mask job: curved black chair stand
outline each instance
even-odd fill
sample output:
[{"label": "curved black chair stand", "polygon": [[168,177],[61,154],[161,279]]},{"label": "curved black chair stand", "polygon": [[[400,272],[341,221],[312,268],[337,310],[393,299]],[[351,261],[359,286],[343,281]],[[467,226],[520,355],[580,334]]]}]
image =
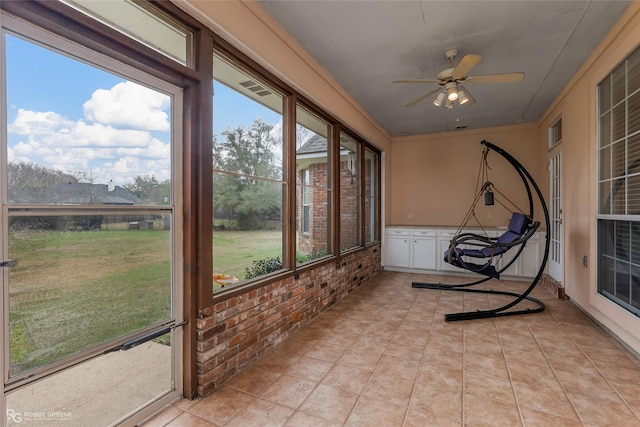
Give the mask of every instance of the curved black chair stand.
[{"label": "curved black chair stand", "polygon": [[[530,174],[519,161],[501,148],[484,140],[480,143],[486,147],[483,155],[485,159],[489,151],[493,151],[501,155],[516,171],[522,180],[528,196],[529,204],[529,215],[514,213],[507,232],[496,239],[491,239],[471,233],[458,234],[452,241],[450,247],[445,254],[445,261],[457,266],[487,276],[469,283],[453,285],[438,283],[431,283],[413,282],[412,287],[416,288],[463,292],[492,294],[510,296],[514,298],[511,302],[495,309],[444,314],[445,321],[467,320],[498,317],[536,313],[544,311],[545,307],[544,303],[537,299],[529,296],[540,280],[548,260],[550,243],[548,231],[550,227],[550,223],[548,209],[543,196],[538,186]],[[521,294],[512,292],[487,289],[469,288],[472,286],[484,283],[492,279],[499,280],[500,274],[511,266],[521,254],[529,237],[533,235],[539,226],[540,222],[533,222],[534,212],[534,196],[532,192],[532,188],[543,209],[546,228],[544,254],[538,272],[526,290]],[[511,260],[498,269],[489,261],[484,264],[477,264],[464,261],[463,257],[489,257],[493,259],[494,255],[505,253],[510,247],[518,250]],[[535,307],[515,310],[510,309],[525,300],[534,303]],[[459,249],[457,244],[464,244],[468,249]],[[528,218],[523,225],[521,216]],[[485,184],[481,191],[487,189]]]}]

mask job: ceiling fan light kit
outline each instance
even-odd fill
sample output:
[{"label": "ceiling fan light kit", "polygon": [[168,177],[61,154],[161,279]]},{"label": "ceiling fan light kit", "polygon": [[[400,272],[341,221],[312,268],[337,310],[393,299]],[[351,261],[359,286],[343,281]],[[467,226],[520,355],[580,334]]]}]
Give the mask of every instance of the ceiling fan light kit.
[{"label": "ceiling fan light kit", "polygon": [[441,107],[444,101],[444,106],[448,108],[453,108],[456,99],[460,105],[463,106],[473,105],[476,101],[467,88],[461,84],[466,83],[480,84],[487,83],[497,83],[518,82],[524,79],[525,75],[523,72],[519,72],[473,76],[467,76],[471,69],[481,61],[482,57],[474,54],[466,54],[454,68],[454,59],[458,53],[458,49],[450,49],[445,52],[445,57],[450,61],[450,67],[438,73],[437,79],[409,79],[395,80],[394,83],[437,83],[441,87],[420,96],[405,106],[409,107],[414,106],[437,92],[436,98],[432,102],[437,107]]},{"label": "ceiling fan light kit", "polygon": [[455,82],[450,82],[445,85],[448,94],[447,97],[449,101],[454,101],[458,99],[458,97],[457,86]]},{"label": "ceiling fan light kit", "polygon": [[433,100],[433,104],[438,107],[442,106],[443,103],[446,95],[445,94],[444,92],[439,92],[435,99]]},{"label": "ceiling fan light kit", "polygon": [[458,91],[459,97],[458,101],[460,105],[465,106],[471,105],[471,104],[475,103],[475,98],[469,93],[467,89],[462,86],[459,86]]}]

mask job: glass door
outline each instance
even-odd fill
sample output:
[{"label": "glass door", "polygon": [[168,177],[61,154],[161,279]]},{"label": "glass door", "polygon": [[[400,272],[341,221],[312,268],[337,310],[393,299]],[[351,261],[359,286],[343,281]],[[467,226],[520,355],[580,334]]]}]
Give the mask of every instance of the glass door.
[{"label": "glass door", "polygon": [[560,144],[549,153],[549,181],[550,185],[549,200],[549,209],[551,230],[549,230],[550,243],[549,264],[549,274],[557,283],[562,283],[562,186],[562,153]]},{"label": "glass door", "polygon": [[174,167],[181,164],[180,150],[182,90],[3,15],[2,45],[3,107],[0,173],[2,194],[0,267],[3,297],[3,404],[9,425],[48,425],[64,420],[64,425],[109,425],[128,422],[153,407],[176,398],[181,390],[181,256],[181,207],[179,174]]}]

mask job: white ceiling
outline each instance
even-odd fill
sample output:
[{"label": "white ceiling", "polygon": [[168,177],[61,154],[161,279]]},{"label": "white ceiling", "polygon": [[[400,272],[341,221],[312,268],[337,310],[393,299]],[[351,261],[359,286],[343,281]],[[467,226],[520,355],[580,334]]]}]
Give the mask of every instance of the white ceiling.
[{"label": "white ceiling", "polygon": [[[393,136],[413,135],[454,130],[458,127],[479,128],[537,121],[625,10],[630,1],[590,1],[574,0],[552,1],[515,0],[509,1],[416,1],[402,0],[386,1],[258,0],[261,6],[272,16],[310,53],[375,120]],[[477,101],[474,105],[464,107],[457,105],[452,109],[433,106],[434,95],[413,107],[404,107],[413,99],[436,88],[437,84],[394,84],[392,80],[412,78],[435,78],[438,72],[450,66],[443,53],[452,47],[460,50],[455,64],[467,53],[479,54],[483,58],[468,75],[479,75],[523,71],[527,77],[519,83],[465,85]]]}]

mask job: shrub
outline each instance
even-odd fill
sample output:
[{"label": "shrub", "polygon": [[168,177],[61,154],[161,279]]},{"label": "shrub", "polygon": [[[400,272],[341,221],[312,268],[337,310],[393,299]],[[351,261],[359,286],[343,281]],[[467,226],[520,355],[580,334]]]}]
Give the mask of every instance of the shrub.
[{"label": "shrub", "polygon": [[279,257],[274,258],[269,258],[260,260],[256,260],[252,261],[253,265],[252,267],[245,267],[245,279],[249,279],[257,277],[271,273],[280,270],[282,267],[282,263]]}]

